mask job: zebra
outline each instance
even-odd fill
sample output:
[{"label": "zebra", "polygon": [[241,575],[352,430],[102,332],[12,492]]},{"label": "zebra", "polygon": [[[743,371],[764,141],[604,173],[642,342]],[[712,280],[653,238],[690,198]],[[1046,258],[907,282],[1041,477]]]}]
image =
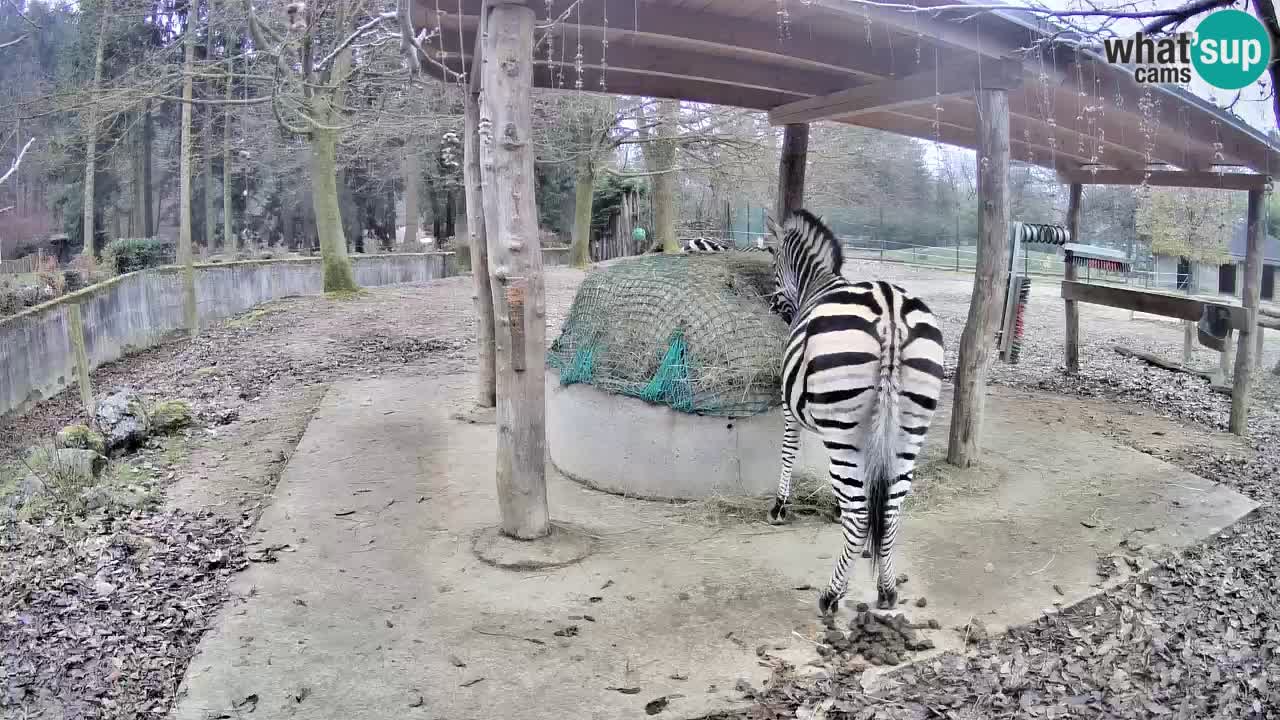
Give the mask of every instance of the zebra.
[{"label": "zebra", "polygon": [[744,248],[740,248],[730,242],[702,237],[680,240],[681,251],[688,253],[709,253],[735,251],[756,252],[766,251],[767,247],[763,238],[759,238],[752,244]]},{"label": "zebra", "polygon": [[[752,244],[742,249],[728,242],[704,237],[697,237],[683,239],[678,241],[680,252],[687,254],[705,254],[735,251],[744,252],[763,252],[768,250],[763,238],[759,238]],[[663,246],[659,243],[647,250],[645,254],[662,254]]]},{"label": "zebra", "polygon": [[943,337],[926,303],[897,286],[883,281],[851,282],[842,277],[842,249],[832,232],[815,216],[802,209],[794,212],[780,229],[771,219],[768,227],[774,239],[774,291],[769,297],[770,307],[791,326],[781,365],[784,426],[779,487],[767,520],[774,525],[785,522],[800,428],[818,434],[828,451],[831,488],[838,501],[844,544],[827,587],[818,595],[818,610],[825,617],[833,616],[846,592],[849,567],[864,539],[878,573],[877,609],[892,609],[897,601],[893,554],[903,498],[910,492],[916,462],[937,405],[943,376]]}]

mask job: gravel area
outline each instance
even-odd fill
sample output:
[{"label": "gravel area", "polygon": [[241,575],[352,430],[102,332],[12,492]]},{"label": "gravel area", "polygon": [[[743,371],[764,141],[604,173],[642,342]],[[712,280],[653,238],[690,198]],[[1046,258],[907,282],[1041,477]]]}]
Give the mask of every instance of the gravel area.
[{"label": "gravel area", "polygon": [[[200,635],[227,598],[227,577],[248,562],[271,562],[276,551],[248,541],[261,502],[269,501],[272,478],[305,422],[305,407],[330,380],[406,372],[447,374],[471,370],[474,325],[469,278],[454,278],[425,285],[377,289],[354,299],[298,298],[277,302],[211,328],[193,342],[178,339],[95,372],[96,388],[127,384],[153,397],[181,397],[193,401],[200,421],[188,439],[190,447],[162,467],[169,482],[227,487],[258,498],[211,513],[202,500],[111,514],[53,516],[43,523],[10,523],[0,528],[0,716],[89,718],[164,717]],[[1250,438],[1258,453],[1251,458],[1182,452],[1164,459],[1261,501],[1261,511],[1221,536],[1094,601],[978,644],[968,656],[948,655],[904,670],[872,695],[862,691],[859,671],[834,664],[817,681],[783,671],[740,718],[1034,718],[1089,717],[1264,718],[1280,713],[1274,648],[1280,643],[1279,579],[1272,561],[1278,539],[1274,481],[1280,457],[1279,383],[1267,372],[1256,385]],[[1181,351],[1181,331],[1175,322],[1129,318],[1127,311],[1082,307],[1082,373],[1070,379],[1062,374],[1062,309],[1052,279],[1036,279],[1019,366],[994,365],[991,382],[1141,405],[1205,430],[1224,430],[1229,402],[1197,378],[1158,370],[1112,352],[1114,342],[1176,359]],[[972,277],[897,265],[851,262],[850,275],[894,279],[924,296],[942,321],[952,367],[972,285]],[[0,448],[17,449],[33,444],[80,416],[74,393],[63,393],[15,419],[0,422]],[[553,339],[583,273],[555,268],[547,272],[548,343]],[[275,424],[280,441],[270,447],[271,459],[242,469],[232,464]],[[227,479],[243,469],[258,478],[250,489]],[[1200,348],[1195,361],[1207,369],[1216,365],[1216,355]],[[935,429],[932,442],[942,442],[946,432]]]}]

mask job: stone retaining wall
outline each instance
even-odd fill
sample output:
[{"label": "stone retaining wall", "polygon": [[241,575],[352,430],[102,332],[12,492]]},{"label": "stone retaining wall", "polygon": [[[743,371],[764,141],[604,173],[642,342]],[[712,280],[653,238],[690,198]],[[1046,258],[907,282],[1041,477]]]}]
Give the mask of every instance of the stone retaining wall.
[{"label": "stone retaining wall", "polygon": [[[75,383],[74,354],[68,335],[69,308],[78,302],[82,308],[87,356],[92,369],[118,359],[133,350],[149,347],[183,327],[181,276],[178,267],[166,267],[125,274],[38,306],[0,321],[0,415],[20,410]],[[293,258],[196,265],[196,278],[199,317],[202,327],[269,301],[292,296],[321,294],[322,288],[320,258]],[[457,274],[453,253],[351,256],[357,281],[363,287],[424,282]]]}]

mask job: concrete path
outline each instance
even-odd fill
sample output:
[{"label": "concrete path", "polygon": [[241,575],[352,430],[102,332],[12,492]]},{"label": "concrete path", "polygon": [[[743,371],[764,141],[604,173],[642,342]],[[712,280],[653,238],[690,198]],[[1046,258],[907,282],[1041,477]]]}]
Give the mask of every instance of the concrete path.
[{"label": "concrete path", "polygon": [[[260,526],[262,547],[288,545],[273,563],[256,563],[236,580],[237,601],[227,606],[190,666],[175,718],[203,720],[211,716],[361,720],[400,718],[546,720],[645,717],[645,703],[667,696],[662,718],[690,718],[734,704],[739,677],[759,686],[770,672],[758,664],[757,647],[800,664],[815,656],[807,637],[816,637],[815,589],[825,582],[838,541],[835,526],[806,523],[777,530],[761,523],[706,525],[681,508],[602,494],[549,473],[551,514],[594,535],[595,552],[575,566],[519,573],[496,569],[478,561],[470,548],[476,533],[498,521],[494,487],[494,427],[450,419],[469,404],[471,376],[357,380],[332,386],[291,460]],[[1029,396],[988,403],[988,464],[981,470],[935,480],[928,497],[906,522],[899,567],[912,578],[902,589],[905,597],[928,596],[928,608],[905,606],[914,621],[936,617],[945,628],[932,634],[940,648],[960,643],[950,628],[976,615],[995,628],[1031,620],[1056,600],[1073,603],[1094,593],[1096,559],[1138,528],[1146,544],[1185,545],[1252,510],[1247,499],[1093,433],[1054,425],[1052,407],[1036,425],[998,410],[1016,402],[1045,407]],[[875,596],[864,565],[859,566],[850,595]]]}]

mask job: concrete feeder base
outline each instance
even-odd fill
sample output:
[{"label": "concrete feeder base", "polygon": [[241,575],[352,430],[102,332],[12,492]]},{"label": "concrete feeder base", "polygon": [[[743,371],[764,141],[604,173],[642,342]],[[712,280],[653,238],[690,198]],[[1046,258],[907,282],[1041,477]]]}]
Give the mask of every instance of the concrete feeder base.
[{"label": "concrete feeder base", "polygon": [[[634,398],[608,393],[586,384],[561,385],[558,374],[550,369],[546,376],[546,438],[551,461],[566,476],[594,488],[626,496],[655,499],[696,499],[714,496],[766,496],[775,493],[780,469],[782,419],[780,410],[743,418],[728,418],[692,415]],[[816,438],[805,433],[794,472],[826,477],[827,467],[826,451]]]}]

